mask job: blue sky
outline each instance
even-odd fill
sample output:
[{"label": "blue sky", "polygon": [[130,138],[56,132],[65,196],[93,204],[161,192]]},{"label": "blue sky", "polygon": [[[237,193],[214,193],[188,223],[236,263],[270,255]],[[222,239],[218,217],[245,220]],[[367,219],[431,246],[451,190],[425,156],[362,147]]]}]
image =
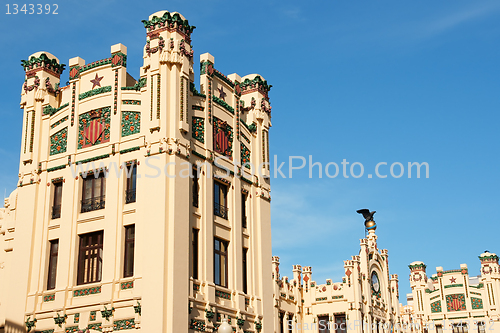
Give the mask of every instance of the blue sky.
[{"label": "blue sky", "polygon": [[[363,218],[354,211],[363,207],[377,211],[379,247],[389,249],[390,271],[400,276],[401,302],[405,303],[405,294],[410,292],[407,265],[416,260],[423,260],[432,274],[437,266],[455,270],[462,262],[469,265],[471,275],[479,274],[478,255],[484,251],[499,252],[497,213],[500,201],[498,130],[500,103],[500,3],[496,1],[398,1],[394,0],[366,1],[202,1],[65,1],[59,4],[58,15],[6,15],[4,5],[0,21],[2,116],[0,124],[0,190],[9,192],[14,189],[17,179],[22,114],[19,105],[23,76],[20,60],[37,51],[48,51],[67,64],[69,58],[79,56],[90,62],[107,57],[113,44],[122,43],[128,47],[128,71],[137,79],[142,61],[142,50],[146,39],[141,20],[160,10],[179,11],[197,28],[192,35],[196,62],[202,53],[209,52],[215,56],[215,67],[227,75],[236,72],[241,75],[259,73],[273,85],[270,95],[272,106],[271,154],[283,161],[290,156],[313,156],[314,162],[361,162],[365,168],[365,175],[358,179],[308,177],[307,169],[294,173],[293,179],[272,179],[272,209],[273,253],[281,257],[281,274],[291,276],[291,264],[313,266],[313,279],[322,284],[327,277],[339,282],[343,274],[343,261],[358,253],[360,238],[364,237]],[[366,178],[378,162],[394,163],[427,162],[430,167],[430,178],[422,178]],[[68,80],[66,70],[61,82]],[[388,174],[388,166],[380,170]]]}]

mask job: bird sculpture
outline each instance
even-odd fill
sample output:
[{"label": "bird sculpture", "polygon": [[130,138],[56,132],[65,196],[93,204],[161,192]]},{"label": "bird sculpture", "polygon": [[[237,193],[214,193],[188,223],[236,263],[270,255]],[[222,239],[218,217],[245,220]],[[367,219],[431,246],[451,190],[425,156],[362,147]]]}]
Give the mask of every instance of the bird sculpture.
[{"label": "bird sculpture", "polygon": [[373,217],[376,212],[377,211],[371,211],[371,212],[367,209],[361,209],[356,211],[358,212],[356,213],[362,214],[365,219],[365,223],[364,223],[367,230],[375,229],[376,228],[376,224],[373,218]]}]

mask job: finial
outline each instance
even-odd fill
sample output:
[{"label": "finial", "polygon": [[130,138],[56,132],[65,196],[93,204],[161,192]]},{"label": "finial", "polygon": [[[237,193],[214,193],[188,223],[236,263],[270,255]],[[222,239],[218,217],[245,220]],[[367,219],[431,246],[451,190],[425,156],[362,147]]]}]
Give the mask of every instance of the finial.
[{"label": "finial", "polygon": [[375,211],[370,212],[369,209],[361,209],[356,211],[358,212],[356,213],[362,214],[365,219],[365,226],[366,230],[376,230],[376,224],[373,218],[373,215],[377,212]]}]

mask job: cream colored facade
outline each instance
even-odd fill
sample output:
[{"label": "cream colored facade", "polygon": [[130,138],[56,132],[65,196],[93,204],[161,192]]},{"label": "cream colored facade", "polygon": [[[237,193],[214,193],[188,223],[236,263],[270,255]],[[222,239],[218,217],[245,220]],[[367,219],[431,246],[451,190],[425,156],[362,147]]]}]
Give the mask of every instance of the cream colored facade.
[{"label": "cream colored facade", "polygon": [[[10,195],[0,213],[1,236],[0,275],[0,324],[6,332],[25,332],[27,327],[36,332],[75,332],[88,329],[91,333],[133,329],[145,332],[173,332],[212,331],[222,315],[230,317],[236,332],[272,332],[274,325],[270,212],[269,157],[269,132],[271,115],[268,94],[270,87],[257,73],[240,78],[237,74],[226,76],[214,68],[214,58],[208,53],[201,55],[200,92],[195,87],[191,33],[194,29],[180,14],[164,12],[153,13],[144,23],[146,34],[140,78],[136,81],[126,71],[126,46],[116,44],[104,59],[89,63],[78,57],[69,60],[69,86],[59,87],[61,68],[59,60],[48,52],[36,52],[25,63],[26,79],[21,96],[21,109],[24,114],[18,188]],[[134,225],[132,273],[124,278],[125,265],[126,232]],[[216,263],[222,257],[214,255],[216,241],[227,246],[224,268]],[[127,163],[137,168],[137,180],[133,186],[126,177]],[[201,164],[198,185],[188,176],[194,164]],[[58,241],[56,270],[51,265],[51,245]],[[55,272],[55,288],[48,288],[49,269]],[[98,176],[103,169],[109,173],[104,181]],[[61,201],[57,197],[57,186],[62,186]],[[241,162],[252,162],[252,171]],[[93,174],[85,176],[85,170],[94,170]]]},{"label": "cream colored facade", "polygon": [[[442,267],[436,267],[437,273],[428,278],[426,271],[426,265],[422,262],[414,262],[410,264],[410,282],[412,290],[413,321],[415,324],[411,332],[468,332],[473,333],[500,332],[500,274],[499,257],[493,253],[485,252],[478,257],[481,262],[481,275],[473,277],[469,276],[469,271],[466,264],[462,264],[459,269],[444,271]],[[406,331],[410,333],[410,328]]]},{"label": "cream colored facade", "polygon": [[359,254],[344,262],[345,275],[340,282],[333,282],[329,279],[323,284],[318,284],[312,277],[312,267],[293,266],[293,278],[279,276],[279,257],[273,257],[273,266],[275,319],[275,332],[288,332],[292,333],[307,332],[368,332],[389,333],[394,328],[399,331],[400,318],[398,282],[398,275],[389,273],[388,256],[388,250],[377,248],[377,236],[374,229],[368,231],[368,236],[360,241],[360,249]]}]

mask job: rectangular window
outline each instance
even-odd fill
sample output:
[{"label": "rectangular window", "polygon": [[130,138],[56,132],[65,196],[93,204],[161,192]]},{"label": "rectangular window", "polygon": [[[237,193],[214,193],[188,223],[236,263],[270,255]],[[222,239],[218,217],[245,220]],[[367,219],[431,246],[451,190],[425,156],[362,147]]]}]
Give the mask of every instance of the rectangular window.
[{"label": "rectangular window", "polygon": [[242,228],[247,228],[247,222],[246,209],[247,195],[244,193],[242,193],[242,208],[241,206],[242,214]]},{"label": "rectangular window", "polygon": [[436,325],[436,333],[443,333],[443,330],[442,325]]},{"label": "rectangular window", "polygon": [[226,287],[227,289],[228,283],[228,242],[215,238],[214,251],[215,256],[214,259],[214,283],[219,286]]},{"label": "rectangular window", "polygon": [[134,275],[134,258],[135,236],[135,225],[130,225],[125,227],[125,238],[124,261],[124,272],[123,277],[130,277]]},{"label": "rectangular window", "polygon": [[248,249],[243,247],[242,271],[243,269],[243,292],[246,294],[248,294],[248,283],[247,276],[248,272],[247,267],[247,259]]},{"label": "rectangular window", "polygon": [[192,188],[193,200],[193,206],[195,207],[199,207],[199,179],[198,172],[196,168],[193,168]]},{"label": "rectangular window", "polygon": [[133,162],[133,163],[127,166],[127,173],[126,194],[126,198],[125,202],[126,204],[136,202],[136,193],[137,171],[137,166],[135,162]]},{"label": "rectangular window", "polygon": [[343,333],[347,332],[346,322],[346,318],[345,314],[340,314],[342,315],[335,315],[336,330],[335,333]]},{"label": "rectangular window", "polygon": [[78,285],[101,281],[102,273],[103,238],[103,231],[99,231],[82,235],[80,235],[77,281]]},{"label": "rectangular window", "polygon": [[279,315],[280,328],[279,332],[281,333],[284,333],[284,322],[285,312],[281,312],[280,310]]},{"label": "rectangular window", "polygon": [[198,250],[199,246],[198,241],[199,230],[194,228],[192,230],[192,270],[191,275],[193,279],[198,279]]},{"label": "rectangular window", "polygon": [[47,286],[47,290],[55,289],[56,277],[57,268],[58,250],[58,246],[59,242],[57,238],[56,240],[51,240],[50,243],[49,262],[48,273]]},{"label": "rectangular window", "polygon": [[467,323],[461,323],[457,324],[453,324],[453,333],[468,333],[468,330]]},{"label": "rectangular window", "polygon": [[61,214],[62,192],[62,187],[63,183],[61,182],[55,182],[54,185],[54,193],[52,211],[52,219],[55,219],[60,218]]},{"label": "rectangular window", "polygon": [[327,316],[318,316],[318,325],[319,333],[330,333],[329,317]]},{"label": "rectangular window", "polygon": [[478,333],[485,333],[486,331],[485,327],[485,323],[483,322],[479,322],[477,323],[478,329]]},{"label": "rectangular window", "polygon": [[292,333],[293,331],[293,316],[294,315],[290,314],[289,313],[286,325],[287,327],[287,331],[288,333]]},{"label": "rectangular window", "polygon": [[228,186],[219,182],[214,182],[214,214],[225,219],[228,219],[227,196],[228,188]]},{"label": "rectangular window", "polygon": [[97,176],[93,174],[88,174],[83,180],[83,193],[81,209],[82,213],[101,209],[105,208],[105,184],[106,179],[103,172],[102,172]]}]

